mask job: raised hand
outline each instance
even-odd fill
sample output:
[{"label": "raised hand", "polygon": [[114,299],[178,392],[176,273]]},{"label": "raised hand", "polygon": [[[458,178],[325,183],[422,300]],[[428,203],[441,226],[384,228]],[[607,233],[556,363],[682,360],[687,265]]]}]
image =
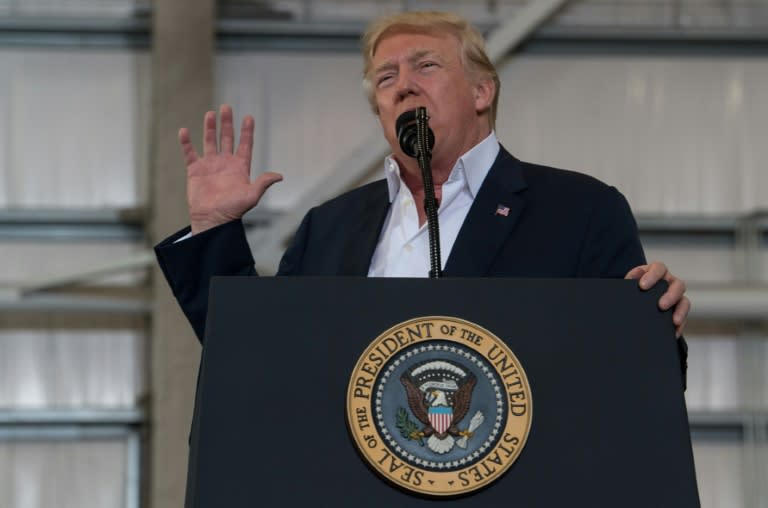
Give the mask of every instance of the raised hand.
[{"label": "raised hand", "polygon": [[250,177],[251,156],[253,143],[254,119],[249,114],[243,119],[237,151],[233,153],[234,145],[233,111],[227,104],[220,107],[220,139],[217,147],[217,125],[216,114],[213,110],[206,113],[204,119],[203,156],[199,156],[191,142],[188,128],[182,128],[179,132],[179,139],[187,170],[187,196],[192,234],[196,234],[216,226],[238,219],[257,204],[268,187],[282,179],[282,175],[272,172],[261,173],[252,183]]}]

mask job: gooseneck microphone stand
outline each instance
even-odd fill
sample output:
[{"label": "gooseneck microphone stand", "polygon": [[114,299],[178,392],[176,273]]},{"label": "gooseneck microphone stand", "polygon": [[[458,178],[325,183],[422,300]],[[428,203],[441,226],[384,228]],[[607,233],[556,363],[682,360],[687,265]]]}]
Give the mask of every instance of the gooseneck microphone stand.
[{"label": "gooseneck microphone stand", "polygon": [[438,278],[442,277],[438,216],[437,215],[438,204],[435,194],[431,170],[431,151],[434,144],[434,134],[428,125],[428,117],[426,108],[420,107],[414,110],[403,113],[396,121],[396,128],[400,145],[403,151],[408,155],[416,158],[421,171],[424,185],[425,196],[424,207],[426,215],[429,238],[430,262],[429,278]]}]

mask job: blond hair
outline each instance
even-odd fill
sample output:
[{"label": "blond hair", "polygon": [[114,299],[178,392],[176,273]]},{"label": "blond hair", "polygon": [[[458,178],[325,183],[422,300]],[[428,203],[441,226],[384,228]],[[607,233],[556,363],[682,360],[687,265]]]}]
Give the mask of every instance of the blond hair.
[{"label": "blond hair", "polygon": [[412,11],[379,18],[371,23],[362,38],[364,64],[363,77],[363,88],[374,113],[378,113],[376,104],[374,87],[372,83],[373,58],[378,45],[385,37],[399,33],[448,33],[457,38],[461,45],[461,60],[464,68],[471,80],[491,79],[495,86],[495,93],[490,110],[490,128],[495,128],[500,82],[496,69],[485,52],[485,42],[481,33],[462,17],[451,13],[428,11]]}]

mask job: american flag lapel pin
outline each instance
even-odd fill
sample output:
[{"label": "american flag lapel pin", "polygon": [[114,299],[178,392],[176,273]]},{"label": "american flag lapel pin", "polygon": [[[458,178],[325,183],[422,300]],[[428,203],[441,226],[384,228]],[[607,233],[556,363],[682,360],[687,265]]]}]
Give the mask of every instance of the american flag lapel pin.
[{"label": "american flag lapel pin", "polygon": [[499,204],[498,203],[496,211],[494,215],[507,217],[509,215],[510,209],[507,205]]}]

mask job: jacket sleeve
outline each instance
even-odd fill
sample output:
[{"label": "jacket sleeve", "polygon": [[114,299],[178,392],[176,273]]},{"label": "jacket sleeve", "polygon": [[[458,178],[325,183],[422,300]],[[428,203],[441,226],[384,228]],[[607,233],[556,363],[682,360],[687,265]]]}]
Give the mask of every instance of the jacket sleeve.
[{"label": "jacket sleeve", "polygon": [[221,225],[178,242],[176,241],[191,231],[188,227],[167,238],[155,246],[155,253],[161,269],[173,293],[201,343],[203,342],[208,304],[208,295],[211,277],[222,275],[257,275],[252,255],[246,239],[242,222],[238,220]]}]

